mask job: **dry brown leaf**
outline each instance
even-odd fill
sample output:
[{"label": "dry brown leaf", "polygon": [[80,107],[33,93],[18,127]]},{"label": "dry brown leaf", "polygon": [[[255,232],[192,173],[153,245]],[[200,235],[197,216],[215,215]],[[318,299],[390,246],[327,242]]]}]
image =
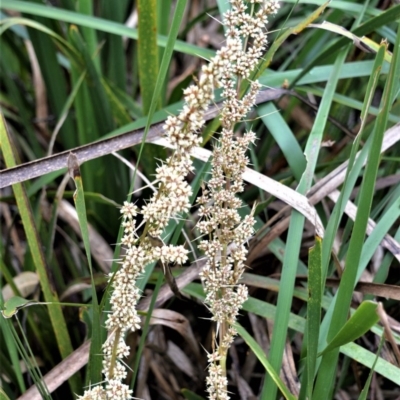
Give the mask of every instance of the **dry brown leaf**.
[{"label": "dry brown leaf", "polygon": [[[90,341],[87,341],[62,361],[48,373],[44,377],[44,381],[50,393],[54,391],[84,366],[88,363],[89,355]],[[42,398],[34,384],[22,395],[17,400],[41,400]]]},{"label": "dry brown leaf", "polygon": [[235,378],[239,395],[241,400],[256,400],[257,398],[254,394],[250,386],[243,377],[242,377],[238,374],[237,373]]},{"label": "dry brown leaf", "polygon": [[[8,231],[10,236],[11,241],[13,246],[13,253],[17,259],[20,265],[23,265],[24,261],[24,247],[21,242],[18,236],[17,230],[13,222],[13,218],[12,218],[10,210],[10,206],[4,203],[0,203],[0,214],[4,219],[5,223],[5,227],[3,224],[3,232]],[[1,193],[4,195],[4,192]]]},{"label": "dry brown leaf", "polygon": [[137,385],[135,394],[138,398],[145,399],[150,399],[149,390],[148,385],[147,387],[148,376],[150,368],[150,360],[152,356],[152,350],[145,347],[143,351],[139,366],[137,378]]},{"label": "dry brown leaf", "polygon": [[282,361],[281,373],[280,375],[286,386],[292,394],[298,397],[300,392],[300,384],[298,378],[298,374],[296,370],[293,354],[292,348],[288,339],[286,343]]},{"label": "dry brown leaf", "polygon": [[91,288],[91,284],[83,282],[79,282],[70,286],[60,295],[59,300],[62,301],[63,301],[72,295],[77,293],[81,292],[86,289]]},{"label": "dry brown leaf", "polygon": [[[249,313],[248,315],[256,341],[261,347],[267,355],[269,347],[269,342],[267,334],[266,323],[262,318],[258,317],[252,313]],[[251,377],[254,372],[257,365],[259,361],[255,354],[251,351],[248,351],[246,355],[245,361],[241,368],[241,376],[248,382],[250,381]]]},{"label": "dry brown leaf", "polygon": [[189,322],[186,317],[179,313],[175,311],[166,309],[154,309],[151,316],[150,324],[154,325],[158,324],[170,327],[180,333],[187,342],[197,358],[198,358],[200,361],[201,357],[197,340],[196,340]]},{"label": "dry brown leaf", "polygon": [[[19,291],[19,295],[24,298],[25,298],[31,295],[39,285],[39,278],[37,274],[31,271],[27,271],[19,274],[13,278],[13,282]],[[2,292],[3,300],[6,301],[16,295],[9,284],[7,284],[3,287]]]},{"label": "dry brown leaf", "polygon": [[153,357],[150,361],[150,366],[151,370],[153,373],[157,382],[157,387],[160,392],[159,394],[168,397],[166,398],[177,399],[176,394],[169,383],[165,378],[160,368],[163,365],[162,362],[158,362]]},{"label": "dry brown leaf", "polygon": [[171,341],[167,341],[167,354],[172,362],[176,365],[176,367],[187,375],[194,380],[198,380],[199,376],[197,371],[193,368],[193,363],[186,354],[181,348]]},{"label": "dry brown leaf", "polygon": [[[388,234],[386,234],[382,240],[381,245],[392,253],[395,258],[400,262],[400,245],[393,237]],[[357,212],[357,207],[351,201],[347,201],[345,208],[345,212],[354,222]],[[376,225],[376,223],[369,217],[367,228],[367,234],[371,235]],[[335,190],[327,195],[329,198],[336,203],[339,199],[340,193],[338,190]]]},{"label": "dry brown leaf", "polygon": [[34,89],[36,110],[36,114],[37,124],[43,132],[47,133],[47,123],[46,123],[49,113],[48,113],[46,85],[42,76],[39,63],[33,46],[31,40],[26,40],[24,41],[27,51],[29,57],[32,70],[32,77]]},{"label": "dry brown leaf", "polygon": [[[339,187],[344,181],[348,164],[347,160],[330,173],[316,183],[310,190],[307,194],[309,198],[311,204],[315,204]],[[384,152],[400,141],[400,123],[397,124],[388,129],[385,133],[381,151],[382,154]],[[356,158],[359,156],[360,152],[358,152]]]},{"label": "dry brown leaf", "polygon": [[400,352],[398,346],[394,337],[390,326],[388,317],[385,310],[384,309],[382,303],[379,302],[378,305],[377,312],[380,318],[381,324],[383,325],[386,339],[388,340],[392,348],[394,354],[397,361],[397,366],[400,366]]}]

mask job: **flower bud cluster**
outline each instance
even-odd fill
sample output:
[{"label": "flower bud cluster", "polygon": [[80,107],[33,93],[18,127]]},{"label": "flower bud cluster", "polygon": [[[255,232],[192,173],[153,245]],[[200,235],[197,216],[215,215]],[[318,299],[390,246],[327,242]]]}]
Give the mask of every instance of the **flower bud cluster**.
[{"label": "flower bud cluster", "polygon": [[205,302],[212,315],[211,319],[217,322],[217,330],[219,334],[219,340],[209,358],[207,385],[209,399],[228,400],[225,362],[228,350],[236,334],[233,327],[240,310],[248,295],[247,287],[238,283],[244,271],[247,251],[243,244],[253,233],[254,218],[252,214],[241,219],[238,211],[242,202],[235,196],[244,190],[242,175],[249,161],[245,154],[249,146],[256,138],[255,132],[249,131],[239,137],[234,132],[235,125],[243,120],[254,105],[260,86],[259,82],[251,82],[249,92],[242,98],[238,96],[241,81],[248,78],[256,66],[267,45],[267,38],[265,30],[268,15],[276,13],[280,5],[275,0],[259,1],[252,1],[248,3],[260,3],[257,8],[251,4],[247,13],[248,6],[244,0],[231,0],[232,9],[225,14],[227,45],[217,53],[217,57],[212,62],[219,72],[216,76],[216,86],[223,87],[222,96],[225,98],[221,112],[222,132],[213,150],[212,167],[212,176],[198,201],[200,205],[199,210],[200,220],[197,225],[198,229],[207,239],[201,241],[199,247],[207,257],[207,264],[200,274],[206,295]]}]

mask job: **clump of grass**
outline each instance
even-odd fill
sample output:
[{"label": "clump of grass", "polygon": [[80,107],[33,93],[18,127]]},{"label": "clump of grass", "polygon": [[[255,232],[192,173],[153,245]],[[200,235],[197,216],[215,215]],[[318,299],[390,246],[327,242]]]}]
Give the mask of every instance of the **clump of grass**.
[{"label": "clump of grass", "polygon": [[[399,28],[400,6],[351,3],[293,7],[293,2],[284,3],[277,14],[267,48],[263,37],[266,9],[251,1],[245,14],[242,1],[209,3],[206,11],[184,1],[140,2],[141,12],[136,16],[129,1],[96,4],[64,1],[53,7],[32,1],[2,0],[0,77],[3,120],[0,124],[1,151],[6,169],[19,183],[26,178],[12,166],[103,138],[144,126],[143,150],[123,150],[119,156],[125,163],[111,157],[71,166],[76,188],[68,184],[55,160],[48,161],[38,178],[2,191],[2,236],[1,259],[2,306],[1,331],[2,396],[10,398],[85,398],[176,397],[178,387],[186,398],[207,393],[209,398],[225,398],[243,392],[265,399],[276,398],[278,388],[286,399],[330,399],[342,393],[351,398],[399,396],[399,337],[395,330],[400,232],[395,224],[400,214],[398,174],[400,37]],[[285,88],[286,97],[254,107],[258,76],[260,87]],[[162,148],[148,145],[161,129],[149,125],[162,120],[169,139],[176,147],[167,160]],[[214,102],[224,117],[205,124],[206,108]],[[181,291],[184,301],[166,286],[160,288],[165,272]],[[154,195],[137,180],[140,170],[153,179]],[[139,18],[138,29],[123,25],[129,16]],[[114,257],[108,243],[116,242],[122,210],[122,224]],[[226,7],[230,10],[224,27],[217,21]],[[74,197],[80,228],[68,203]],[[203,63],[198,80],[192,72]],[[107,141],[109,154],[117,141]],[[244,116],[252,107],[258,115]],[[126,193],[133,193],[132,200],[125,203]],[[179,25],[186,27],[177,40]],[[175,11],[169,31],[171,8]]]}]

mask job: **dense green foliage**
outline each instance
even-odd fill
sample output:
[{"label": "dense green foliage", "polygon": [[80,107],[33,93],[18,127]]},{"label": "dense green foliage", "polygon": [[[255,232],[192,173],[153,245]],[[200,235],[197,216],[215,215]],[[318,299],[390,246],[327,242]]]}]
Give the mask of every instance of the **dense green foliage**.
[{"label": "dense green foliage", "polygon": [[[400,243],[400,4],[373,0],[364,2],[307,0],[301,2],[285,1],[276,17],[270,21],[270,45],[255,77],[267,88],[288,88],[286,95],[258,105],[239,132],[252,127],[259,139],[249,153],[253,170],[245,178],[250,183],[242,195],[244,215],[254,206],[257,214],[256,236],[249,242],[248,271],[242,280],[249,286],[250,298],[245,304],[228,365],[232,398],[263,398],[333,399],[336,394],[353,399],[400,397],[399,271]],[[228,6],[226,0],[170,1],[1,0],[0,8],[1,161],[3,170],[142,127],[142,144],[119,150],[110,139],[104,155],[83,163],[70,180],[66,166],[57,169],[50,160],[49,169],[28,180],[17,174],[14,185],[1,188],[1,271],[0,361],[1,381],[0,398],[17,399],[35,382],[43,398],[72,399],[86,387],[101,380],[101,345],[106,337],[104,314],[110,309],[106,274],[117,269],[121,236],[119,208],[127,197],[142,205],[149,197],[157,160],[165,158],[168,150],[145,141],[155,132],[150,126],[181,110],[182,90],[195,80],[200,66],[217,51],[224,39],[220,16]],[[183,295],[169,294],[162,265],[149,265],[140,283],[144,293],[142,301],[143,329],[127,339],[134,350],[126,362],[132,370],[127,379],[138,398],[194,398],[205,395],[206,350],[211,351],[214,331],[203,303],[204,294],[196,273],[202,254],[196,248],[199,239],[193,227],[197,209],[195,203],[186,220],[170,223],[164,237],[172,243],[192,243],[191,265],[171,270]],[[196,171],[190,179],[194,194],[199,192],[210,167],[196,155]],[[211,150],[212,136],[218,136],[219,121],[211,120],[202,135],[204,147]],[[69,366],[60,363],[73,353]],[[307,212],[315,205],[318,217]],[[46,385],[39,382],[49,373]],[[28,392],[25,399],[35,398]]]}]

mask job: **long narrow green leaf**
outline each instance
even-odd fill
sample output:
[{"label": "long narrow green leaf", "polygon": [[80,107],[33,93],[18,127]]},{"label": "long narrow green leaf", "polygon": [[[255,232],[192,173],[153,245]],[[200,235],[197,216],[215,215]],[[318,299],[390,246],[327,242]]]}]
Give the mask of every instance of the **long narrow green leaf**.
[{"label": "long narrow green leaf", "polygon": [[24,331],[18,318],[16,318],[17,325],[19,329],[20,334],[18,334],[16,330],[12,324],[9,325],[11,329],[15,344],[18,348],[19,353],[26,364],[33,381],[35,384],[43,400],[52,400],[47,387],[44,381],[43,382],[43,377],[30,346]]},{"label": "long narrow green leaf", "polygon": [[288,400],[294,400],[297,398],[291,394],[281,379],[279,375],[269,362],[263,350],[259,345],[247,331],[240,325],[236,324],[235,328],[239,335],[242,337],[264,367],[277,386],[280,390],[284,397]]},{"label": "long narrow green leaf", "polygon": [[139,74],[142,102],[143,112],[144,116],[148,113],[153,96],[158,74],[158,66],[157,27],[156,4],[156,0],[138,0],[138,28],[139,32],[138,49],[138,56]]},{"label": "long narrow green leaf", "polygon": [[[85,39],[85,43],[87,47],[87,51],[92,58],[92,61],[98,73],[100,73],[100,58],[96,55],[98,44],[96,31],[94,29],[87,27],[81,27],[82,34]],[[93,6],[92,2],[86,1],[78,1],[77,4],[77,11],[85,15],[93,15]]]},{"label": "long narrow green leaf", "polygon": [[[372,18],[368,21],[355,28],[352,33],[357,36],[362,36],[366,35],[380,27],[386,24],[396,21],[400,16],[400,5],[397,5],[381,13],[377,16]],[[319,54],[317,58],[298,75],[293,83],[294,85],[299,80],[315,65],[319,64],[323,60],[329,56],[336,53],[339,49],[347,44],[347,39],[344,36],[340,39],[331,46]]]},{"label": "long narrow green leaf", "polygon": [[307,390],[310,400],[312,394],[318,349],[318,342],[321,316],[322,294],[322,239],[316,235],[315,244],[310,250],[309,255],[308,293],[309,295],[307,306],[307,368],[308,386]]},{"label": "long narrow green leaf", "polygon": [[[16,378],[16,382],[19,388],[22,393],[26,390],[26,386],[23,378],[23,374],[20,363],[18,357],[18,350],[15,342],[13,339],[13,337],[10,324],[11,324],[10,320],[7,320],[3,318],[0,318],[0,328],[5,346],[10,357],[12,368]],[[3,297],[0,291],[0,306],[3,311],[4,308]]]},{"label": "long narrow green leaf", "polygon": [[365,242],[362,251],[359,265],[357,273],[357,282],[368,265],[375,252],[389,230],[396,222],[400,216],[400,186],[396,192],[397,196],[394,201],[380,219],[376,225],[373,231],[369,236]]},{"label": "long narrow green leaf", "polygon": [[279,147],[285,156],[295,178],[296,178],[299,182],[306,166],[306,160],[297,139],[282,116],[273,103],[267,103],[257,107],[257,112],[261,117],[264,124],[272,134]]},{"label": "long narrow green leaf", "polygon": [[[157,29],[158,33],[162,35],[167,36],[170,28],[170,18],[169,18],[171,11],[171,0],[165,0],[161,2],[157,0]],[[163,87],[161,98],[161,106],[165,106],[167,103],[167,95],[168,83],[169,82],[165,81]],[[164,48],[159,46],[158,51],[158,59],[160,63],[164,53]]]},{"label": "long narrow green leaf", "polygon": [[[390,100],[393,99],[394,81],[399,79],[400,61],[400,24],[398,28],[396,43],[394,49],[392,62],[382,98],[382,107],[375,124],[372,139],[372,144],[368,159],[361,188],[357,213],[346,259],[345,267],[339,288],[337,294],[337,299],[333,313],[328,336],[328,340],[332,339],[345,323],[347,312],[349,308],[357,275],[357,269],[360,259],[366,228],[371,207],[375,184],[380,158],[380,152],[376,150],[381,148],[383,137],[385,131],[391,104]],[[320,373],[317,380],[315,391],[316,398],[328,398],[332,385],[336,368],[338,355],[338,350],[334,350],[323,356]]]},{"label": "long narrow green leaf", "polygon": [[[293,210],[290,222],[286,249],[281,278],[286,291],[281,291],[278,296],[277,308],[278,312],[275,322],[271,344],[270,361],[275,369],[280,370],[286,337],[296,271],[297,261],[299,254],[304,223],[304,216]],[[299,184],[298,191],[304,194],[308,191],[312,184],[314,174],[318,156],[333,97],[339,77],[339,71],[341,66],[344,62],[347,52],[342,52],[335,62],[335,67],[329,80],[311,132],[306,146],[305,153],[307,161],[307,166]],[[267,377],[264,384],[262,395],[262,399],[265,400],[275,396],[276,392],[276,385]]]},{"label": "long narrow green leaf", "polygon": [[97,383],[101,381],[102,361],[102,353],[101,348],[103,340],[106,336],[105,329],[101,327],[100,320],[100,313],[93,273],[91,258],[91,254],[89,238],[89,232],[87,220],[83,184],[78,162],[75,156],[71,153],[68,161],[70,173],[75,182],[76,190],[73,196],[78,218],[79,224],[81,231],[91,278],[92,296],[92,333],[90,350],[89,365],[90,372],[88,378],[88,383]]},{"label": "long narrow green leaf", "polygon": [[[143,115],[147,115],[150,109],[157,81],[159,65],[158,55],[159,51],[157,44],[157,31],[156,0],[138,0],[138,28],[139,32],[138,49],[138,57],[139,81]],[[144,164],[147,175],[153,175],[157,167],[157,160],[166,158],[165,150],[153,144],[148,144],[140,149],[143,158],[148,161]],[[158,90],[159,94],[156,99],[156,109],[160,107],[162,90]],[[164,81],[161,86],[165,88]]]},{"label": "long narrow green leaf", "polygon": [[90,122],[97,127],[97,131],[94,136],[96,140],[100,134],[111,131],[114,127],[110,104],[102,83],[102,79],[100,74],[93,59],[94,55],[90,54],[85,43],[76,26],[71,26],[69,33],[70,41],[82,57],[82,61],[87,70],[87,84],[89,89],[89,93],[93,107],[93,112],[95,119]]},{"label": "long narrow green leaf", "polygon": [[[113,84],[121,90],[126,91],[127,76],[126,65],[126,53],[124,47],[123,39],[122,35],[117,35],[105,33],[101,36],[101,40],[105,42],[101,52],[102,68],[106,77],[113,82]],[[100,3],[101,15],[107,19],[119,23],[124,23],[127,15],[129,4],[128,0],[118,0],[118,2],[103,0]]]},{"label": "long narrow green leaf", "polygon": [[[354,178],[358,177],[359,169],[355,168],[353,176],[354,176],[353,180],[348,179],[355,165],[356,156],[363,131],[363,128],[368,111],[371,104],[381,70],[382,69],[384,50],[378,52],[374,65],[372,73],[368,83],[367,92],[367,96],[364,101],[361,114],[361,124],[359,132],[352,146],[347,170],[345,180],[346,183],[342,191],[332,216],[328,224],[327,232],[336,231],[340,220],[338,212],[343,213],[344,209],[344,205],[348,200],[352,186],[350,182],[355,182]],[[330,255],[330,250],[332,247],[334,238],[333,235],[328,234],[323,246],[323,257],[324,275],[326,276],[328,262],[328,258]]]},{"label": "long narrow green leaf", "polygon": [[[361,111],[364,107],[364,103],[344,95],[336,93],[333,100],[335,102],[346,107]],[[323,88],[321,88],[306,86],[308,87],[296,87],[297,92],[305,93],[317,95],[318,97],[322,97],[323,93]],[[392,112],[389,116],[389,122],[396,123],[400,122],[400,116],[396,115]],[[377,116],[379,112],[378,107],[370,106],[368,110],[369,115]],[[381,69],[385,69],[384,66],[388,64],[384,64]]]},{"label": "long narrow green leaf", "polygon": [[[372,67],[375,62],[371,60],[366,61],[344,63],[339,73],[340,79],[351,78],[358,78],[364,76],[370,76]],[[266,86],[277,87],[281,85],[283,81],[287,80],[291,84],[295,80],[297,75],[303,70],[301,69],[296,69],[292,70],[288,70],[280,72],[266,71],[259,79],[260,83]],[[327,81],[332,72],[334,65],[325,65],[323,66],[316,66],[307,74],[296,83],[296,86]],[[385,63],[382,68],[382,73],[388,73],[389,69],[389,64]]]},{"label": "long narrow green leaf", "polygon": [[[40,240],[33,217],[31,207],[22,184],[14,184],[13,189],[31,253],[39,278],[44,297],[46,302],[50,303],[54,302],[58,303],[57,295],[51,289],[51,285],[47,273],[47,267]],[[47,307],[61,356],[65,358],[72,353],[72,345],[68,333],[67,328],[61,307],[58,305]],[[6,124],[1,114],[0,127],[0,140],[4,159],[8,168],[16,165],[15,158],[13,152],[12,140],[7,130]],[[76,375],[69,380],[71,389],[74,393],[78,393],[81,388],[79,377]]]},{"label": "long narrow green leaf", "polygon": [[[94,55],[89,54],[84,41],[76,26],[71,26],[68,33],[70,42],[82,56],[77,63],[71,62],[71,73],[74,86],[78,84],[82,70],[86,70],[85,80],[75,98],[75,107],[77,119],[79,143],[90,143],[114,129],[113,111],[103,82],[103,78],[93,61]],[[128,186],[126,172],[122,165],[115,158],[108,157],[106,168],[104,159],[97,159],[83,165],[81,170],[86,189],[92,192],[98,192],[108,197],[114,197],[120,203],[124,197],[124,192]],[[101,220],[111,229],[117,225],[117,209],[109,208],[96,203],[91,203],[90,208],[94,208],[96,215],[102,215]]]},{"label": "long narrow green leaf", "polygon": [[376,363],[377,363],[379,359],[379,355],[381,352],[382,347],[385,341],[384,335],[382,335],[379,345],[378,349],[374,363],[371,368],[366,382],[363,389],[360,394],[358,400],[367,400],[368,391],[375,371]]},{"label": "long narrow green leaf", "polygon": [[10,400],[9,398],[3,389],[4,388],[0,388],[0,400]]},{"label": "long narrow green leaf", "polygon": [[345,345],[340,348],[340,352],[345,355],[349,357],[353,360],[371,369],[375,366],[375,372],[376,372],[385,377],[395,384],[399,386],[400,384],[400,376],[398,367],[380,357],[375,365],[376,354],[352,342]]},{"label": "long narrow green leaf", "polygon": [[[322,256],[323,273],[324,275],[323,282],[327,274],[331,251],[335,237],[345,205],[350,197],[353,188],[358,178],[371,145],[371,140],[368,140],[361,151],[357,159],[355,159],[358,147],[359,137],[353,144],[350,155],[349,160],[351,167],[347,169],[346,173],[345,182],[339,198],[328,222],[323,243]],[[369,89],[374,92],[378,81],[378,77],[380,73],[383,60],[383,54],[379,50],[376,58],[368,85]],[[320,341],[319,346],[321,350],[326,344],[326,339],[331,322],[333,307],[333,302],[331,307],[328,311],[324,318],[321,328]],[[369,109],[371,100],[371,96],[367,96],[364,101],[363,109]]]},{"label": "long narrow green leaf", "polygon": [[174,44],[178,35],[180,25],[187,2],[187,0],[179,0],[176,6],[170,33],[168,37],[168,42],[166,46],[155,86],[152,95],[152,99],[148,113],[147,120],[143,137],[143,141],[140,150],[138,158],[140,159],[144,146],[147,135],[153,120],[153,116],[157,108],[159,97],[162,91],[164,81],[165,81],[168,68],[172,55],[174,48]]},{"label": "long narrow green leaf", "polygon": [[374,325],[379,321],[379,317],[377,311],[378,304],[376,302],[368,301],[363,301],[355,312],[340,330],[319,355],[323,355],[332,350],[357,339],[367,332]]}]

